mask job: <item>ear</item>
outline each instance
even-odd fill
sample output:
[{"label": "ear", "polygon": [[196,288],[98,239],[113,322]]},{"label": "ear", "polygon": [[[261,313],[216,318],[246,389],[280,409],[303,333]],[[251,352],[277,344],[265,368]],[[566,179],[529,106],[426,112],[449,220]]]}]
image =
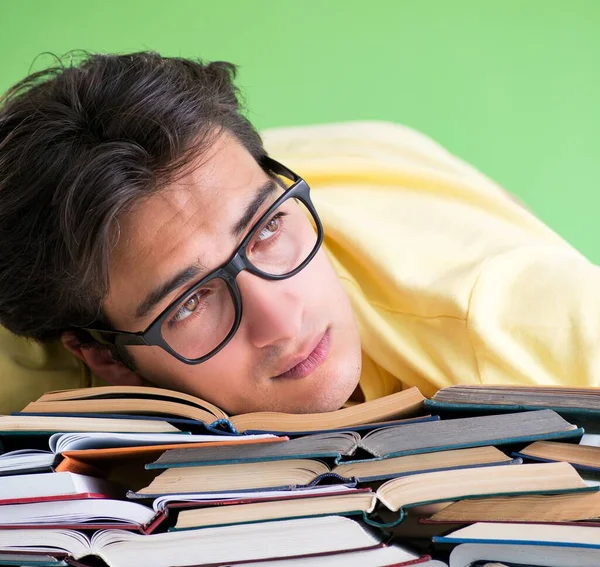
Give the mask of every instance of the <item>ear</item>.
[{"label": "ear", "polygon": [[66,332],[61,335],[62,344],[65,348],[89,367],[93,374],[104,380],[111,385],[129,385],[140,386],[144,384],[143,378],[136,372],[130,369],[122,363],[114,359],[108,349],[99,345],[82,347],[72,332]]}]

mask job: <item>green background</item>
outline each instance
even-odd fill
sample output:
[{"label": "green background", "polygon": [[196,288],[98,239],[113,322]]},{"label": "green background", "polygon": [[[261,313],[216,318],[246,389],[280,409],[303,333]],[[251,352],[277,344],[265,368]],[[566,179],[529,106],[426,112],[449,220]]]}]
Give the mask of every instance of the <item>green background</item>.
[{"label": "green background", "polygon": [[0,0],[0,87],[2,91],[33,69],[44,67],[50,59],[33,60],[42,52],[62,54],[73,49],[112,52],[152,49],[165,54],[229,60],[240,65],[239,83],[245,92],[251,119],[260,127],[361,119],[383,119],[403,122],[426,133],[519,196],[540,217],[595,262],[600,262],[600,228],[597,209],[600,201],[600,0],[160,0],[78,0]]}]

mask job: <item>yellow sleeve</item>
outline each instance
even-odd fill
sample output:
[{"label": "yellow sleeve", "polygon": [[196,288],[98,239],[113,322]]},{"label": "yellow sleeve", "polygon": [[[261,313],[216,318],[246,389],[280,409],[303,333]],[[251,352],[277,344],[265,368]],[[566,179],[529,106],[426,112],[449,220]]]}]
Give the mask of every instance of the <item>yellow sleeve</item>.
[{"label": "yellow sleeve", "polygon": [[313,190],[313,199],[325,227],[324,247],[349,296],[360,327],[363,353],[368,362],[360,382],[367,399],[392,393],[393,379],[399,380],[404,387],[416,385],[427,395],[452,384],[487,383],[599,385],[600,269],[592,264],[496,184],[424,136],[408,128],[390,123],[361,122],[272,130],[264,138],[273,155],[303,175]]},{"label": "yellow sleeve", "polygon": [[552,384],[566,386],[600,386],[600,269],[576,252],[565,247],[541,245],[517,248],[489,259],[483,266],[473,288],[467,318],[467,328],[474,350],[481,383],[528,384]]}]

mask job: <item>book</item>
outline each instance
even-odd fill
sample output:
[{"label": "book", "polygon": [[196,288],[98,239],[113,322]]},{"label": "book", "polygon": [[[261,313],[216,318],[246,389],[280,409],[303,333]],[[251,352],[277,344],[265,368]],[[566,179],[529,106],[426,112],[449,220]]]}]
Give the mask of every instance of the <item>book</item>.
[{"label": "book", "polygon": [[301,437],[275,445],[256,447],[246,446],[237,450],[229,447],[188,449],[176,449],[168,451],[146,468],[152,469],[263,461],[290,458],[333,458],[336,465],[343,463],[359,451],[364,454],[363,459],[379,459],[445,450],[491,445],[512,444],[521,444],[538,439],[568,438],[579,439],[583,432],[551,410],[538,411],[406,424],[376,429],[362,436],[355,432],[324,433]]},{"label": "book", "polygon": [[290,414],[275,412],[260,412],[229,416],[221,409],[210,403],[188,394],[160,388],[136,386],[106,386],[99,387],[57,391],[45,394],[36,401],[29,404],[22,411],[28,413],[46,413],[79,414],[83,413],[138,414],[172,416],[196,420],[211,429],[239,432],[261,431],[274,432],[297,432],[326,430],[376,422],[383,422],[419,413],[423,407],[424,398],[417,388],[412,388],[381,398],[331,412],[310,414]]},{"label": "book", "polygon": [[[239,503],[245,501],[250,497],[254,501],[267,500],[285,497],[288,497],[293,493],[289,490],[266,490],[264,491],[253,491],[251,495],[246,492],[226,492],[220,493],[208,492],[173,494],[164,495],[154,499],[152,504],[153,508],[156,512],[163,512],[168,509],[193,508],[221,505],[228,503]],[[296,489],[293,494],[311,495],[320,496],[333,493],[350,492],[358,489],[344,485],[325,485],[313,487]]]},{"label": "book", "polygon": [[355,514],[360,511],[370,511],[374,504],[374,492],[369,488],[354,488],[343,491],[320,494],[310,494],[299,491],[290,491],[287,495],[256,500],[246,495],[245,499],[237,501],[225,500],[214,500],[211,506],[184,510],[180,510],[177,516],[177,520],[173,529],[177,530],[255,522],[329,515],[344,515]]},{"label": "book", "polygon": [[48,451],[35,449],[21,449],[8,452],[0,455],[0,476],[29,473],[32,474],[36,472],[52,472],[54,466],[58,457],[53,453]]},{"label": "book", "polygon": [[240,436],[194,435],[183,432],[171,433],[115,433],[113,432],[52,433],[48,440],[49,451],[37,449],[20,449],[0,455],[0,475],[20,473],[27,471],[38,471],[55,468],[55,470],[77,472],[81,470],[68,460],[65,464],[59,463],[61,454],[68,453],[78,455],[70,458],[82,461],[98,460],[98,453],[89,454],[85,451],[98,451],[104,449],[120,449],[131,458],[135,453],[134,449],[138,449],[138,453],[152,454],[150,449],[154,446],[159,448],[154,454],[160,454],[160,448],[167,450],[185,444],[189,444],[195,447],[213,443],[218,445],[229,444],[271,442],[286,439],[267,434]]},{"label": "book", "polygon": [[[135,463],[142,467],[151,459],[156,458],[166,451],[180,446],[180,444],[168,443],[170,444],[148,445],[129,447],[115,447],[95,449],[65,450],[61,453],[62,459],[53,469],[58,472],[74,472],[99,476],[104,476],[114,467],[126,463]],[[190,448],[236,445],[278,443],[289,439],[285,436],[271,436],[253,435],[237,436],[229,440],[224,436],[215,436],[216,439],[226,438],[226,440],[199,442],[193,442],[185,445]]]},{"label": "book", "polygon": [[0,552],[0,565],[28,567],[68,567],[68,563],[62,559],[38,552],[34,554],[25,552],[21,553]]},{"label": "book", "polygon": [[561,494],[547,495],[527,495],[463,500],[453,503],[432,515],[426,522],[430,523],[464,523],[487,522],[521,522],[544,523],[562,523],[600,520],[600,492]]},{"label": "book", "polygon": [[[424,567],[447,567],[447,564],[441,561],[432,559],[427,555],[420,555],[412,552],[398,544],[387,545],[383,544],[374,548],[363,550],[343,552],[339,552],[309,556],[303,555],[286,558],[272,558],[264,561],[240,562],[228,562],[227,566],[246,567],[407,567],[411,566]],[[209,567],[218,567],[214,564]]]},{"label": "book", "polygon": [[48,529],[44,530],[0,530],[0,551],[13,552],[36,551],[43,547],[43,554],[61,557],[69,557],[81,563],[85,563],[85,557],[91,555],[99,557],[110,567],[120,567],[126,565],[142,565],[146,567],[162,567],[166,565],[215,564],[228,564],[234,562],[303,555],[308,556],[326,553],[377,548],[384,542],[382,536],[352,520],[339,516],[322,517],[230,526],[223,528],[206,528],[200,538],[195,530],[143,535],[123,530],[97,530],[91,537],[77,531]]},{"label": "book", "polygon": [[168,468],[155,477],[151,485],[141,490],[139,494],[148,492],[162,494],[166,491],[177,492],[194,492],[201,486],[203,491],[250,490],[268,488],[305,486],[314,485],[326,480],[336,479],[347,483],[367,482],[425,471],[449,470],[466,467],[518,464],[521,460],[515,460],[493,447],[479,447],[473,448],[411,455],[382,459],[349,462],[340,464],[332,467],[322,459],[295,458],[195,466]]},{"label": "book", "polygon": [[600,472],[600,447],[581,444],[578,445],[546,441],[537,441],[527,446],[514,454],[519,457],[531,460],[543,462],[552,462],[563,461],[568,462],[578,469]]},{"label": "book", "polygon": [[82,432],[125,433],[180,433],[179,429],[171,424],[164,420],[139,418],[127,419],[110,418],[100,419],[88,417],[29,415],[18,415],[0,415],[0,436],[14,435],[18,434],[27,435],[35,434],[42,435],[58,432]]},{"label": "book", "polygon": [[[359,500],[362,505],[353,509],[362,513],[364,520],[375,525],[382,525],[371,516],[379,505],[397,514],[397,518],[385,525],[396,525],[403,520],[406,509],[433,503],[475,497],[515,494],[540,494],[597,491],[597,487],[588,487],[569,463],[548,463],[543,464],[456,469],[447,471],[421,473],[392,479],[383,483],[373,495],[350,496],[354,506],[358,506]],[[167,478],[157,479],[174,470],[176,475],[184,475],[192,469],[169,469],[152,481],[151,485],[130,496],[141,497],[155,497],[173,492],[185,493],[185,484],[181,482],[182,476],[171,475]],[[223,507],[224,512],[214,512],[227,515],[227,522],[219,515],[219,521],[225,524],[239,522],[246,510],[250,514],[259,507],[253,503],[237,505],[252,507],[246,508],[231,506]],[[277,502],[269,506],[275,515],[292,513],[290,504]],[[209,492],[213,487],[204,477],[201,482],[189,483]],[[221,485],[232,490],[240,487],[232,481]],[[298,476],[302,474],[304,466],[317,461],[309,461],[305,463],[299,463]],[[272,461],[267,464],[274,468],[286,462],[282,461]],[[262,484],[261,488],[274,483],[257,479],[256,484]],[[268,477],[271,471],[263,472],[263,477]],[[305,513],[307,504],[301,503],[302,509]],[[248,490],[248,499],[252,499],[252,491]]]},{"label": "book", "polygon": [[61,473],[45,473],[0,477],[0,505],[13,504],[51,500],[62,500],[88,498],[107,498],[114,492],[114,488],[103,480],[93,477],[66,472]]},{"label": "book", "polygon": [[509,543],[481,544],[473,544],[468,543],[458,545],[450,552],[449,567],[595,567],[599,566],[600,554],[597,549],[580,547],[573,547],[561,545],[516,545]]},{"label": "book", "polygon": [[144,527],[152,522],[157,515],[154,509],[135,502],[105,498],[107,499],[87,499],[63,501],[46,501],[7,505],[0,506],[0,529],[21,528],[38,529],[42,527],[85,530],[114,528],[125,529],[138,529],[142,532]]},{"label": "book", "polygon": [[448,544],[457,545],[450,555],[450,567],[467,567],[475,561],[486,559],[510,563],[567,567],[571,566],[598,565],[600,560],[600,528],[587,526],[505,523],[475,523],[442,536],[434,536],[433,541],[437,544]]},{"label": "book", "polygon": [[552,409],[562,414],[568,415],[596,417],[600,415],[600,389],[592,387],[573,388],[554,386],[520,386],[498,385],[455,385],[439,389],[431,399],[425,402],[425,407],[434,411],[473,412],[509,412],[531,410],[543,408]]},{"label": "book", "polygon": [[592,447],[600,447],[600,434],[589,433],[585,433],[582,437],[580,441],[580,445],[586,445]]}]

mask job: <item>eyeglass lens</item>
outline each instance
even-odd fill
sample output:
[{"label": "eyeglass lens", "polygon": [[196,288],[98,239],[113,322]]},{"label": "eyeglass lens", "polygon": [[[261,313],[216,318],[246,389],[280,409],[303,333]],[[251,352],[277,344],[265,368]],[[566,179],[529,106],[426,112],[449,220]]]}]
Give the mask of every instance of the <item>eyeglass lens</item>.
[{"label": "eyeglass lens", "polygon": [[[169,314],[163,323],[161,330],[163,338],[173,350],[188,359],[198,359],[210,353],[226,339],[235,324],[235,309],[234,300],[227,284],[223,279],[217,277],[208,281],[180,302]],[[247,258],[255,268],[269,275],[278,276],[289,274],[305,262],[317,244],[318,236],[315,228],[316,222],[308,208],[299,199],[289,198],[270,214],[268,218],[254,230],[246,249]]]}]

